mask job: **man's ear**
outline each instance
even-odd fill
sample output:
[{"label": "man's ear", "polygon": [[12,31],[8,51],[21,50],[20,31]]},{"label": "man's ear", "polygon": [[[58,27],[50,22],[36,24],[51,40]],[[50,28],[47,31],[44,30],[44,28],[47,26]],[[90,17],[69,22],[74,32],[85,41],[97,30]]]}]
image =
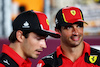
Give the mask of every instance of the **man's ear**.
[{"label": "man's ear", "polygon": [[58,33],[61,37],[61,31],[59,29],[55,28],[55,31],[58,32]]},{"label": "man's ear", "polygon": [[20,30],[19,29],[16,33],[16,37],[19,42],[22,42],[24,37],[23,34],[24,33]]},{"label": "man's ear", "polygon": [[60,30],[55,28],[55,31],[59,33],[60,33]]}]

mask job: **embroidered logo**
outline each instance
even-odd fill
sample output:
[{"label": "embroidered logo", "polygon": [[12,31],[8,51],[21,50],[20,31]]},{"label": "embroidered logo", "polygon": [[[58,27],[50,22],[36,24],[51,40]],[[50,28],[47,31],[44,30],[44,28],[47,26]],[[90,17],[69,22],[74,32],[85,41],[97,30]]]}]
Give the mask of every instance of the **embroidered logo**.
[{"label": "embroidered logo", "polygon": [[89,60],[91,63],[95,63],[97,59],[98,56],[96,55],[90,55]]},{"label": "embroidered logo", "polygon": [[9,65],[10,65],[10,64],[6,58],[4,61],[3,59],[3,62]]},{"label": "embroidered logo", "polygon": [[56,17],[55,21],[57,25],[58,23],[58,21]]},{"label": "embroidered logo", "polygon": [[49,22],[47,18],[46,21],[47,25],[49,25]]},{"label": "embroidered logo", "polygon": [[22,27],[23,28],[30,28],[29,24],[26,20]]},{"label": "embroidered logo", "polygon": [[46,56],[46,58],[52,58],[53,60],[53,55],[49,56]]},{"label": "embroidered logo", "polygon": [[42,67],[42,63],[38,63],[40,64],[37,64],[37,67]]},{"label": "embroidered logo", "polygon": [[71,10],[70,12],[73,16],[76,15],[76,11],[75,10]]}]

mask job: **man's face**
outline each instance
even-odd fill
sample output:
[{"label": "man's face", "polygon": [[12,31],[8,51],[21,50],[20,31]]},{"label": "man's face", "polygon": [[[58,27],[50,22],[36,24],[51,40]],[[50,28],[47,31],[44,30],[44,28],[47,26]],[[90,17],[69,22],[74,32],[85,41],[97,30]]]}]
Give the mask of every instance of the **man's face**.
[{"label": "man's face", "polygon": [[24,56],[27,57],[34,58],[34,59],[38,58],[38,57],[43,50],[43,49],[47,47],[46,44],[45,39],[47,38],[45,37],[36,35],[36,34],[32,32],[30,33],[29,34],[28,38],[23,37],[25,38],[23,38],[23,42],[21,46]]},{"label": "man's face", "polygon": [[76,23],[65,27],[61,27],[61,42],[67,46],[74,47],[78,46],[81,42],[82,44],[83,38],[83,23]]}]

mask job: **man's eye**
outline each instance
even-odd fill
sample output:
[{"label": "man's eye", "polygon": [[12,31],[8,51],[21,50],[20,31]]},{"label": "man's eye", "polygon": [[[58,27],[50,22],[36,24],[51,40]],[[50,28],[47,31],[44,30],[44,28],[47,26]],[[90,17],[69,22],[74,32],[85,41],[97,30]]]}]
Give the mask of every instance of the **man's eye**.
[{"label": "man's eye", "polygon": [[65,27],[65,29],[71,29],[72,27],[73,26],[69,26]]},{"label": "man's eye", "polygon": [[46,37],[38,37],[35,39],[40,40],[44,39],[46,42]]},{"label": "man's eye", "polygon": [[40,40],[42,39],[38,37],[35,39]]},{"label": "man's eye", "polygon": [[81,25],[76,26],[80,28],[81,27],[83,27],[83,24],[79,24]]}]

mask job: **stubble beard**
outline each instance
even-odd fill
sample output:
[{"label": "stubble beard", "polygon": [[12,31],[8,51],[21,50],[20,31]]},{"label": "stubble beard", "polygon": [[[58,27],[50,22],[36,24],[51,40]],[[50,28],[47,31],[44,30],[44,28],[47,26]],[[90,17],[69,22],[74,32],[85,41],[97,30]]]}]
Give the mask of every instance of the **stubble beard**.
[{"label": "stubble beard", "polygon": [[[75,41],[73,41],[72,40],[70,41],[70,40],[68,41],[68,40],[62,40],[63,43],[66,44],[67,46],[69,46],[69,47],[76,47],[79,46],[83,42],[83,37],[81,37],[79,41],[76,41],[76,42]],[[77,43],[76,43],[77,42]]]},{"label": "stubble beard", "polygon": [[[80,40],[69,44],[71,48],[72,47],[76,47],[80,45],[83,41],[83,37],[81,37]],[[77,43],[76,44],[76,42],[77,42]]]}]

